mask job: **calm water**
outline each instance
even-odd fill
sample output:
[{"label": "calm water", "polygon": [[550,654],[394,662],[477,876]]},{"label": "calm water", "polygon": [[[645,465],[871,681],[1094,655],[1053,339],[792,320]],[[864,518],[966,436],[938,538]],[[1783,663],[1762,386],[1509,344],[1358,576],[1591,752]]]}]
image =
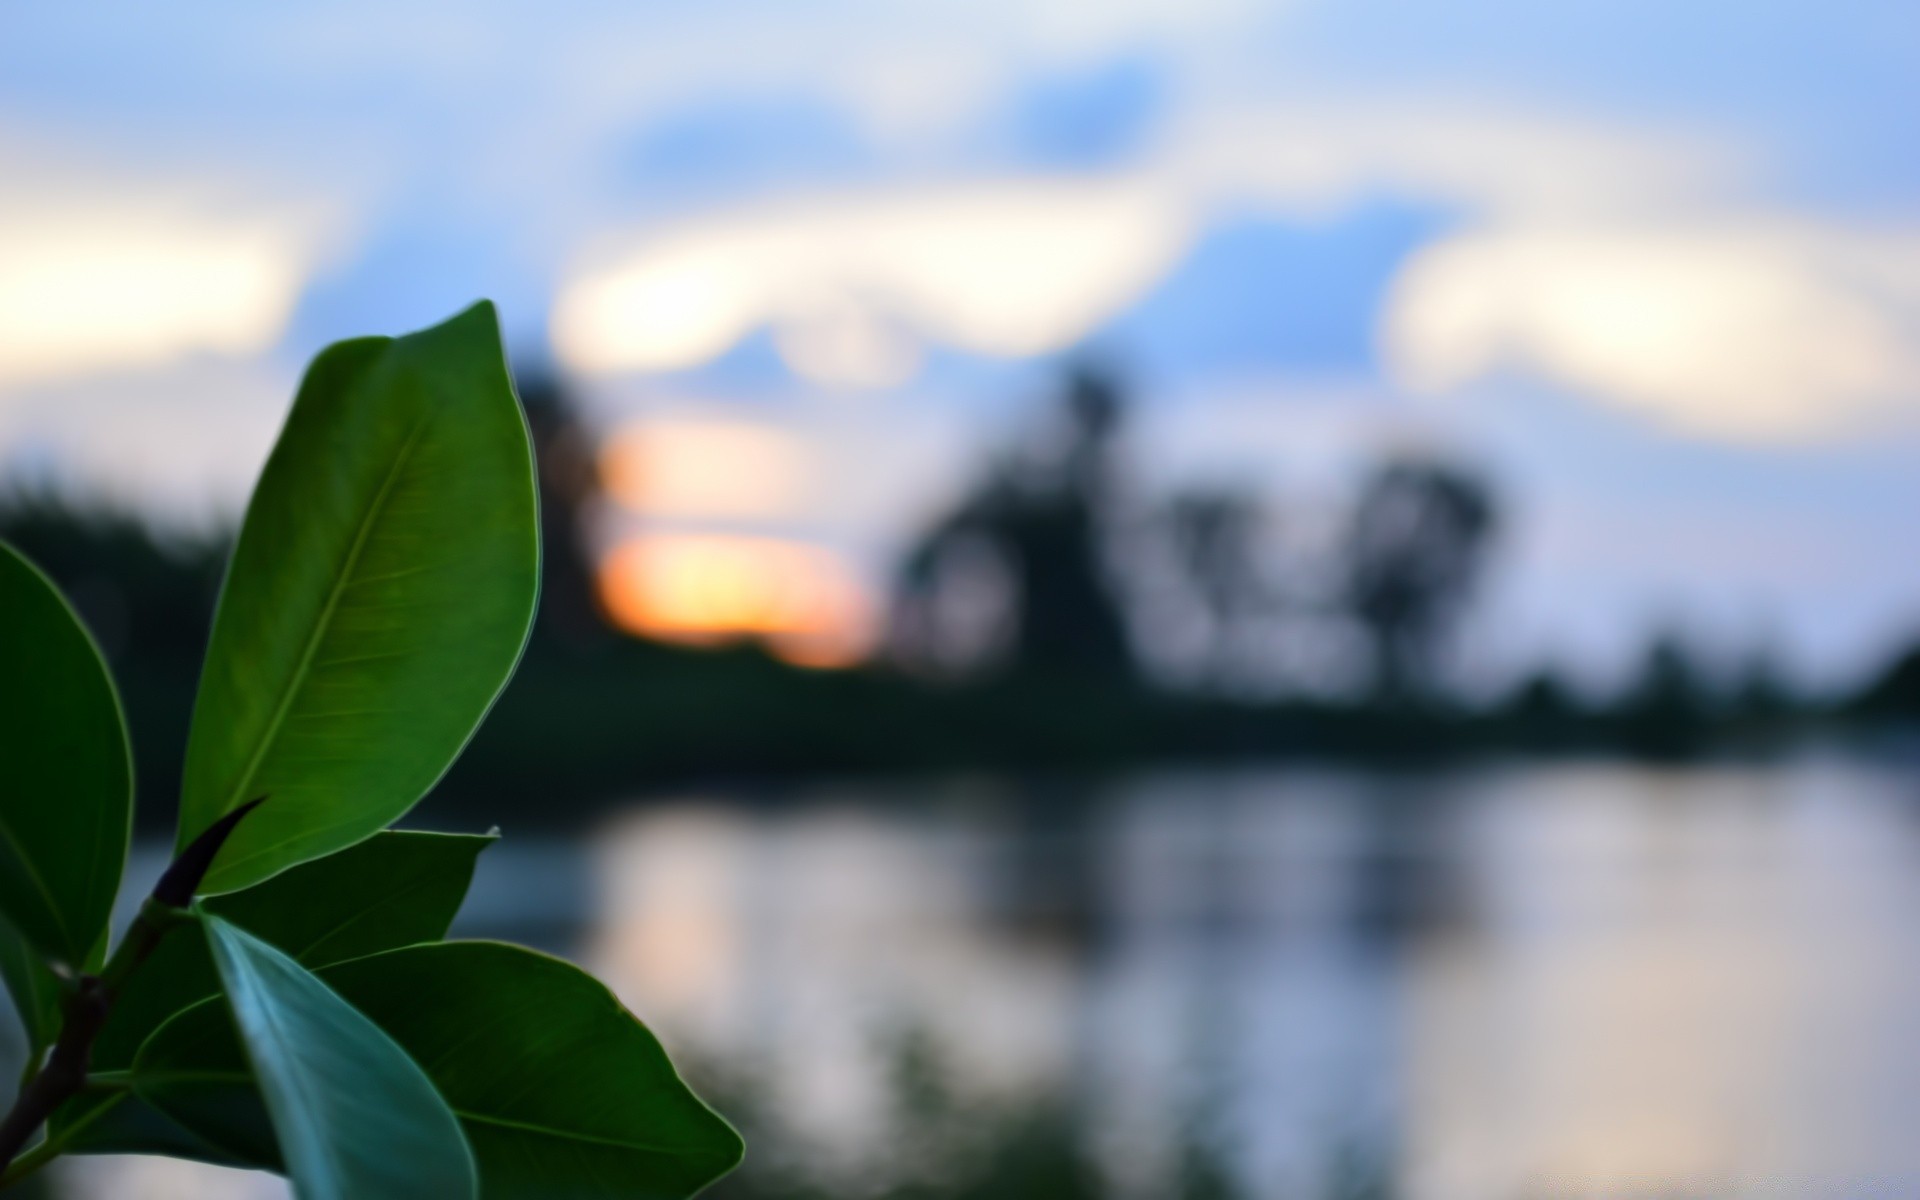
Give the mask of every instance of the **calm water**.
[{"label": "calm water", "polygon": [[[689,795],[635,809],[580,845],[509,839],[487,855],[462,932],[519,938],[571,954],[601,974],[714,1087],[751,1080],[764,1152],[850,1196],[915,1166],[911,1059],[962,1112],[1023,1112],[1058,1100],[1085,1122],[1114,1196],[1164,1197],[1198,1144],[1252,1197],[1324,1197],[1365,1190],[1436,1200],[1576,1196],[1920,1196],[1920,777],[1886,766],[1814,760],[1760,768],[1525,767],[1400,776],[1298,771],[1152,775],[1084,787],[973,783],[818,790],[749,806],[728,795]],[[234,1198],[285,1195],[276,1181],[180,1165],[105,1159],[75,1164],[61,1179],[71,1196]]]}]

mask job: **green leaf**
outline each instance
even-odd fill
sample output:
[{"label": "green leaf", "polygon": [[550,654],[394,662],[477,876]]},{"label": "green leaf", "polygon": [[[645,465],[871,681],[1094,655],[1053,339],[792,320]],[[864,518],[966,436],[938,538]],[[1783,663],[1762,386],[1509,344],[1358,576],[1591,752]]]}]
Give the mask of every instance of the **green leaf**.
[{"label": "green leaf", "polygon": [[[253,888],[203,901],[203,909],[243,928],[310,968],[444,937],[468,889],[478,856],[496,837],[387,830],[351,848],[289,870]],[[93,1049],[94,1070],[120,1070],[131,1066],[143,1041],[174,1014],[219,992],[219,981],[205,938],[183,930],[167,937],[122,990]],[[143,1109],[139,1098],[121,1094],[83,1096],[65,1105],[53,1119],[56,1130],[81,1125],[70,1146],[77,1153],[139,1153],[148,1150],[152,1121],[124,1111],[107,1118],[99,1109]]]},{"label": "green leaf", "polygon": [[571,964],[514,945],[474,941],[415,946],[339,965],[322,973],[328,984],[396,1039],[426,1070],[461,1120],[476,1157],[485,1200],[664,1200],[692,1195],[739,1163],[743,1151],[739,1135],[683,1084],[657,1040],[600,982]]},{"label": "green leaf", "polygon": [[[456,1120],[427,1077],[394,1041],[293,959],[219,917],[205,915],[203,922],[233,1022],[227,1027],[218,1001],[198,1005],[168,1023],[144,1047],[134,1067],[133,1085],[142,1098],[219,1149],[244,1159],[258,1157],[276,1145],[300,1200],[406,1200],[477,1197],[474,1164]],[[252,1119],[250,1078],[256,1081],[270,1121],[270,1132]],[[245,1053],[232,1053],[234,1030]]]},{"label": "green leaf", "polygon": [[119,703],[106,667],[89,634],[50,580],[11,547],[0,542],[0,758],[7,778],[0,790],[0,910],[40,954],[80,969],[104,934],[128,850],[132,801],[130,746]]},{"label": "green leaf", "polygon": [[[683,1084],[654,1036],[592,977],[567,963],[515,946],[489,942],[455,942],[406,948],[329,967],[321,976],[337,993],[391,1035],[423,1067],[459,1118],[478,1164],[484,1200],[671,1200],[692,1195],[739,1163],[743,1149],[738,1135]],[[258,1153],[259,1106],[235,1071],[238,1052],[217,1042],[222,1026],[200,1007],[164,1027],[142,1053],[142,1071],[162,1059],[184,1078],[204,1080],[191,1115],[174,1114],[209,1139]]]},{"label": "green leaf", "polygon": [[479,855],[498,841],[499,836],[388,830],[345,850],[303,865],[245,891],[207,899],[202,907],[294,955],[304,966],[315,968],[403,946],[443,939],[467,894]]},{"label": "green leaf", "polygon": [[0,972],[20,1018],[32,1062],[37,1062],[59,1033],[59,979],[12,925],[0,918]]},{"label": "green leaf", "polygon": [[[138,1098],[118,1093],[103,1098],[109,1102],[62,1109],[78,1115],[69,1123],[56,1123],[49,1132],[65,1140],[62,1153],[70,1154],[133,1154],[165,1156],[241,1168],[278,1169],[277,1151],[268,1159],[245,1158],[207,1143]],[[266,1125],[266,1112],[256,1098],[250,1113],[267,1132],[268,1149],[272,1151],[270,1126]],[[237,1055],[240,1049],[229,1031],[225,1043]]]},{"label": "green leaf", "polygon": [[189,739],[178,842],[182,848],[216,819],[257,795],[271,796],[222,849],[202,888],[206,894],[234,891],[366,838],[411,808],[453,762],[511,673],[530,629],[538,577],[537,503],[529,437],[508,377],[493,307],[483,302],[438,327],[397,339],[369,338],[335,344],[315,358],[251,500],[219,603]]},{"label": "green leaf", "polygon": [[[202,901],[202,908],[246,930],[311,968],[444,937],[468,889],[478,855],[495,841],[495,837],[386,830],[351,848],[300,866],[246,890]],[[181,934],[165,939],[119,997],[94,1049],[95,1068],[112,1070],[128,1067],[143,1040],[170,1016],[220,990],[205,939]]]}]

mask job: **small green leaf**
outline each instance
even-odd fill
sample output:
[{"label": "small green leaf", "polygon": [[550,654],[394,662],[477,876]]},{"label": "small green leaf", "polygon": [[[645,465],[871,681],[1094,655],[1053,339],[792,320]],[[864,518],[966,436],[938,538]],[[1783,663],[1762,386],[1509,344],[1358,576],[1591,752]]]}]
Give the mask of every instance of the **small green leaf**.
[{"label": "small green leaf", "polygon": [[396,1039],[427,1071],[462,1121],[479,1166],[484,1200],[662,1200],[690,1196],[737,1165],[743,1152],[739,1135],[684,1085],[656,1039],[600,982],[571,964],[515,945],[475,941],[416,946],[338,965],[322,973],[328,984]]},{"label": "small green leaf", "polygon": [[53,584],[10,546],[0,543],[0,760],[7,776],[0,790],[0,911],[41,955],[80,969],[104,934],[128,850],[132,802],[130,746],[116,693],[105,665],[89,634]]},{"label": "small green leaf", "polygon": [[35,951],[9,923],[0,918],[0,972],[19,1015],[28,1046],[31,1061],[38,1062],[57,1035],[60,1023],[58,978]]},{"label": "small green leaf", "polygon": [[[206,914],[202,922],[225,992],[232,1028],[223,1030],[223,1007],[217,1000],[189,1009],[155,1034],[136,1060],[133,1083],[141,1098],[215,1146],[244,1160],[258,1157],[276,1145],[300,1200],[459,1200],[478,1196],[473,1161],[455,1118],[425,1074],[392,1039],[291,958],[219,917]],[[250,1115],[249,1077],[256,1081],[270,1121],[271,1137]],[[222,1054],[236,1030],[245,1055]]]},{"label": "small green leaf", "polygon": [[273,797],[223,847],[202,888],[207,895],[236,890],[364,839],[411,808],[453,762],[511,673],[531,625],[538,578],[537,502],[528,432],[509,380],[493,307],[483,302],[438,327],[397,339],[369,338],[335,344],[314,359],[250,503],[219,603],[189,739],[177,844],[184,846],[219,817],[258,794]]},{"label": "small green leaf", "polygon": [[[287,953],[309,969],[394,948],[443,938],[466,893],[478,856],[496,837],[386,830],[346,850],[294,868],[249,889],[203,901],[203,907]],[[219,992],[219,982],[205,938],[184,930],[167,937],[120,994],[94,1047],[92,1065],[97,1071],[129,1068],[144,1040],[174,1014]],[[131,1111],[145,1107],[137,1098],[124,1094],[82,1096],[63,1107],[53,1120],[56,1130],[83,1123],[70,1146],[77,1153],[144,1153],[147,1138],[153,1121],[125,1111],[106,1118],[97,1112],[104,1107]]]},{"label": "small green leaf", "polygon": [[[489,942],[455,942],[410,947],[336,965],[320,973],[328,985],[387,1032],[423,1067],[459,1118],[478,1164],[484,1200],[674,1200],[694,1194],[739,1163],[743,1149],[738,1135],[684,1085],[653,1035],[592,977],[567,963],[515,946]],[[142,1052],[140,1072],[164,1061],[195,1094],[173,1114],[209,1140],[260,1155],[260,1109],[230,1034],[203,1005],[166,1025]]]}]

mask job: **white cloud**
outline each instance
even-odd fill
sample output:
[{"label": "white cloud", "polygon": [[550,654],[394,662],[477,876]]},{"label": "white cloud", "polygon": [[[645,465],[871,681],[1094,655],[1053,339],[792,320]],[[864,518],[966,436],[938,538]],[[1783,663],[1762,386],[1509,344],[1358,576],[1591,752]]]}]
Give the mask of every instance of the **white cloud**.
[{"label": "white cloud", "polygon": [[553,318],[554,343],[565,361],[578,369],[599,372],[676,369],[708,361],[762,322],[775,325],[790,367],[834,383],[867,375],[894,376],[901,348],[885,341],[891,325],[987,355],[1033,355],[1070,345],[1161,276],[1192,234],[1182,211],[1153,190],[1109,182],[1033,182],[903,190],[813,200],[702,219],[659,230],[623,252],[589,254],[584,268],[563,285]]},{"label": "white cloud", "polygon": [[1262,201],[1288,210],[1335,211],[1370,193],[1391,193],[1488,214],[1583,213],[1658,210],[1697,203],[1737,184],[1750,168],[1750,154],[1722,136],[1457,100],[1444,95],[1405,95],[1364,101],[1332,97],[1261,106],[1204,109],[1172,128],[1146,169],[1183,193],[1219,201]]},{"label": "white cloud", "polygon": [[327,224],[311,205],[265,200],[242,189],[184,175],[164,176],[95,167],[19,138],[0,138],[0,153],[10,164],[0,189],[0,387],[168,364],[191,354],[249,355],[266,351],[277,342],[323,245]]},{"label": "white cloud", "polygon": [[1889,410],[1920,401],[1920,231],[1860,232],[1789,220],[1727,220],[1668,223],[1497,225],[1446,240],[1420,253],[1398,280],[1382,326],[1383,349],[1399,381],[1419,391],[1451,392],[1502,369],[1532,372],[1598,399],[1691,431],[1738,438],[1792,438],[1853,428]]},{"label": "white cloud", "polygon": [[770,324],[790,368],[817,382],[885,387],[911,375],[919,338],[1002,356],[1053,352],[1084,337],[1158,281],[1213,211],[1252,207],[1297,215],[1333,213],[1371,194],[1390,193],[1495,219],[1659,211],[1704,204],[1742,175],[1746,159],[1733,147],[1701,136],[1417,98],[1387,103],[1203,108],[1127,169],[1096,176],[873,188],[767,201],[729,213],[655,222],[588,250],[561,290],[552,328],[563,359],[597,373],[675,370],[712,360],[761,324]]}]

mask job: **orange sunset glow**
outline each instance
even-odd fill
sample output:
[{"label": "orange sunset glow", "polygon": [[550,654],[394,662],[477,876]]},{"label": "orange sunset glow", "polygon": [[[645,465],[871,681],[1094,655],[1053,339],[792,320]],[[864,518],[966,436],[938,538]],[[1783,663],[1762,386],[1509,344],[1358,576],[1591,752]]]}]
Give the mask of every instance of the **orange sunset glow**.
[{"label": "orange sunset glow", "polygon": [[679,417],[632,422],[609,438],[600,455],[600,473],[607,492],[629,510],[650,515],[712,519],[778,515],[791,509],[807,487],[809,468],[805,447],[792,436],[770,425],[735,419]]},{"label": "orange sunset glow", "polygon": [[866,657],[873,641],[872,606],[864,589],[838,556],[817,546],[769,537],[711,533],[648,533],[623,541],[601,561],[598,584],[601,602],[609,617],[626,630],[643,636],[690,644],[709,644],[749,638],[761,639],[778,656],[797,665],[826,668],[848,666]]}]

